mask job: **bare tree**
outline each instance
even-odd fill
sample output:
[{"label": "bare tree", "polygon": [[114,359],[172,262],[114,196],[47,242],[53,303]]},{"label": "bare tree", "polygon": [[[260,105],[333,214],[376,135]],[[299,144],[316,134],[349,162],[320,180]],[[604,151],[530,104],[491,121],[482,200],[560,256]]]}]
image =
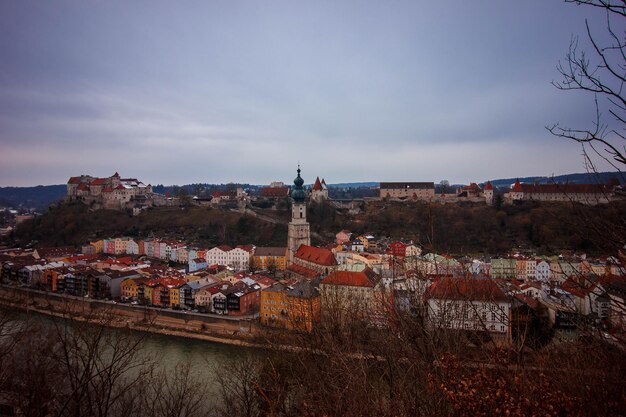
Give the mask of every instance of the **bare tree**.
[{"label": "bare tree", "polygon": [[591,127],[562,127],[558,123],[546,128],[555,136],[575,141],[581,144],[588,169],[596,173],[596,165],[593,160],[598,157],[621,173],[626,165],[626,97],[624,89],[626,81],[626,38],[624,29],[626,21],[626,0],[565,0],[566,2],[603,11],[607,17],[603,34],[593,31],[587,18],[585,22],[586,31],[589,48],[582,48],[577,37],[573,37],[565,61],[558,64],[557,68],[562,78],[552,83],[558,89],[567,91],[572,90],[592,94],[594,98],[595,112]]}]

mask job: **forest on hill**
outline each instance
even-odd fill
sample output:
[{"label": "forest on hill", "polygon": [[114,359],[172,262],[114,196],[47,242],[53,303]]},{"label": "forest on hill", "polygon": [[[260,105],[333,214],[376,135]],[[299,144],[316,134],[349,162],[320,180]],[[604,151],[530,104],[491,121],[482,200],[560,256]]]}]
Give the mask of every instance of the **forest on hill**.
[{"label": "forest on hill", "polygon": [[479,203],[439,204],[417,203],[394,203],[374,202],[367,205],[364,213],[355,217],[346,224],[347,228],[356,233],[370,232],[376,235],[384,235],[415,240],[428,250],[459,255],[470,254],[502,254],[519,249],[546,255],[557,254],[564,250],[583,251],[590,254],[614,254],[616,247],[621,247],[626,231],[626,202],[621,201],[605,205],[585,206],[579,204],[526,202],[510,205],[503,205],[498,208]]},{"label": "forest on hill", "polygon": [[124,212],[109,210],[90,211],[83,203],[69,203],[51,207],[48,212],[20,225],[11,237],[15,243],[22,246],[32,244],[39,246],[81,245],[90,240],[122,236],[144,238],[152,235],[156,237],[180,239],[189,243],[208,247],[221,244],[237,245],[253,243],[259,245],[284,245],[287,239],[287,226],[282,224],[273,224],[234,212],[206,207],[166,207],[151,209],[137,216],[132,216]]},{"label": "forest on hill", "polygon": [[[525,250],[547,255],[557,254],[564,250],[583,251],[590,254],[614,254],[619,239],[626,235],[626,201],[594,206],[573,205],[566,203],[549,203],[528,202],[496,208],[479,203],[442,204],[385,202],[374,201],[362,205],[362,212],[354,216],[325,204],[309,204],[308,217],[314,237],[313,243],[318,245],[332,242],[338,230],[346,229],[358,234],[370,233],[375,235],[416,241],[428,251],[458,255],[471,254],[504,254],[512,250]],[[287,224],[289,217],[289,207],[279,210],[257,210],[264,218],[272,217],[276,222],[269,222],[248,214],[206,207],[154,208],[134,217],[126,213],[108,210],[91,211],[81,203],[59,204],[43,215],[23,224],[9,237],[12,244],[45,246],[64,245],[81,245],[89,240],[116,236],[177,238],[193,244],[208,247],[221,244],[254,244],[258,246],[284,246],[287,242]]]}]

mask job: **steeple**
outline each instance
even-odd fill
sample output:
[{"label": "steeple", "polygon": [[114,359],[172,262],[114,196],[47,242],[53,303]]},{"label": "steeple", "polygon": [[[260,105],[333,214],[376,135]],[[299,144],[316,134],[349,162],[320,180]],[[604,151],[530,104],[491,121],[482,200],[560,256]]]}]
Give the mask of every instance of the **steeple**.
[{"label": "steeple", "polygon": [[298,163],[297,176],[294,180],[294,187],[291,193],[291,196],[294,202],[304,202],[306,198],[306,192],[303,187],[304,181],[300,176],[301,170]]}]

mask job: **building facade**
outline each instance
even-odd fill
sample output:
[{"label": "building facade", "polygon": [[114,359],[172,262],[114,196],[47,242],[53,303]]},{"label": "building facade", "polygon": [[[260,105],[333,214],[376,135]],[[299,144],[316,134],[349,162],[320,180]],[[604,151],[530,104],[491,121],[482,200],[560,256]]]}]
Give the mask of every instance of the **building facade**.
[{"label": "building facade", "polygon": [[385,198],[395,200],[426,200],[428,201],[433,199],[435,195],[435,191],[434,182],[380,182],[380,199]]}]

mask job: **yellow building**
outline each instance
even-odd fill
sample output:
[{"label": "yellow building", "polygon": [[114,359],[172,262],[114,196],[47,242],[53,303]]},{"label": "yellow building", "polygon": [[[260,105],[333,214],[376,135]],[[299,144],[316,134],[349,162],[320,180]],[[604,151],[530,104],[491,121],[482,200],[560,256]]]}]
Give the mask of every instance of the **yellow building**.
[{"label": "yellow building", "polygon": [[104,244],[103,240],[99,240],[91,242],[90,241],[90,245],[94,246],[95,248],[96,253],[103,253],[104,249]]},{"label": "yellow building", "polygon": [[271,326],[289,328],[287,314],[288,308],[286,288],[288,288],[282,284],[278,283],[261,291],[260,314],[260,319],[262,324]]},{"label": "yellow building", "polygon": [[143,300],[140,300],[148,304],[152,304],[153,296],[153,291],[154,287],[149,285],[146,285],[142,284],[143,290]]},{"label": "yellow building", "polygon": [[121,296],[129,299],[136,300],[138,299],[139,291],[140,286],[146,281],[146,278],[130,278],[123,281],[120,285]]},{"label": "yellow building", "polygon": [[169,289],[169,294],[170,302],[169,300],[170,307],[179,306],[180,304],[180,294],[179,287],[173,287]]},{"label": "yellow building", "polygon": [[254,251],[252,258],[252,264],[255,270],[285,270],[287,265],[287,247],[257,247]]}]

